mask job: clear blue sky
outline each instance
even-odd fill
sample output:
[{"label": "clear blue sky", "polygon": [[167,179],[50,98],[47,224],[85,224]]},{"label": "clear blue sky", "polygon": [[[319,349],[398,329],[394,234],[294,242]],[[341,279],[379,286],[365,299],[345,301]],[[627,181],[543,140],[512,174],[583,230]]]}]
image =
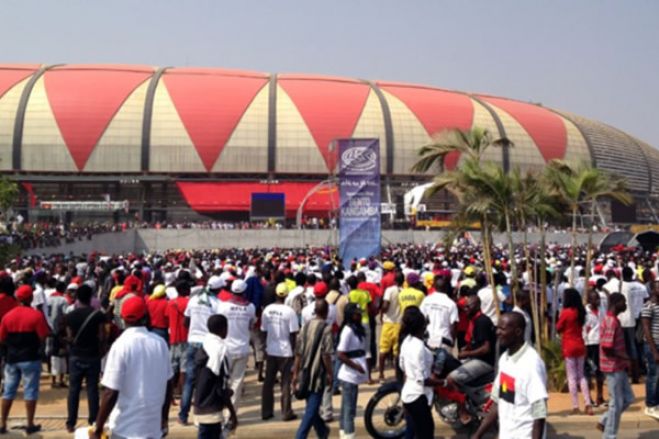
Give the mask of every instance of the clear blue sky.
[{"label": "clear blue sky", "polygon": [[659,147],[659,0],[590,0],[402,1],[398,0],[270,1],[173,0],[49,1],[3,0],[0,6],[0,63],[17,62],[56,63],[131,63],[179,66],[216,66],[276,72],[317,73],[428,84],[453,89],[482,92],[537,102],[609,123]]}]

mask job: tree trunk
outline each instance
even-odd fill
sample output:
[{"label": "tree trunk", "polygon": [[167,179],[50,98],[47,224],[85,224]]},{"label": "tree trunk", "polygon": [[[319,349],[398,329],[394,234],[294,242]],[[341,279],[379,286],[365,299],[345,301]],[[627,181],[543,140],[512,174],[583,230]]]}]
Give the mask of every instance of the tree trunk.
[{"label": "tree trunk", "polygon": [[[592,226],[588,228],[588,238],[585,268],[585,272],[586,286],[591,274],[591,270],[590,270],[592,259],[592,237],[593,233]],[[595,211],[595,202],[593,199],[591,206],[591,221],[594,217]],[[584,304],[588,303],[587,302],[587,291],[583,291],[582,298]]]},{"label": "tree trunk", "polygon": [[491,257],[491,238],[489,222],[486,217],[482,217],[481,221],[482,229],[482,238],[484,262],[489,284],[492,291],[497,318],[500,316],[500,305],[494,279]]},{"label": "tree trunk", "polygon": [[575,267],[575,263],[577,247],[577,214],[578,206],[575,206],[572,210],[572,238],[570,268],[569,284],[570,288],[574,288],[574,284],[575,272],[574,274]]},{"label": "tree trunk", "polygon": [[541,328],[541,337],[538,343],[540,349],[542,344],[544,341],[547,329],[545,322],[545,313],[547,309],[547,279],[546,254],[546,231],[544,221],[540,221],[541,238],[540,245],[540,281],[541,285],[540,298],[540,309],[538,326]]},{"label": "tree trunk", "polygon": [[511,292],[513,299],[513,303],[515,307],[517,303],[516,295],[519,288],[519,284],[518,275],[517,265],[514,252],[514,245],[511,224],[510,215],[507,209],[505,209],[504,214],[506,225],[506,232],[508,240],[509,252],[509,258],[511,265],[511,278],[512,276]]}]

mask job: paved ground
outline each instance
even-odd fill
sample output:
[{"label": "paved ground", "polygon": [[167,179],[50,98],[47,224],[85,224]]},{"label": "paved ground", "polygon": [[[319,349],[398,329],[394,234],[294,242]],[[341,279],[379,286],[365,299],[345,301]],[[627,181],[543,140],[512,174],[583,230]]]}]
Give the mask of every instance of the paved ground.
[{"label": "paved ground", "polygon": [[[260,415],[260,385],[256,383],[255,374],[251,371],[248,376],[243,401],[239,409],[239,428],[234,437],[254,439],[293,438],[300,421],[284,422],[279,421],[278,401],[276,407],[274,420],[262,421]],[[602,437],[594,428],[598,416],[580,416],[570,415],[570,403],[568,394],[551,394],[549,402],[550,411],[548,437],[567,439],[587,439]],[[66,413],[66,389],[50,389],[50,385],[42,381],[42,392],[37,412],[38,422],[42,424],[44,430],[41,434],[31,436],[35,438],[64,438],[73,436],[67,434],[64,428]],[[644,386],[633,386],[637,397],[635,403],[623,416],[619,439],[659,439],[659,422],[643,415]],[[357,438],[368,437],[363,425],[363,410],[369,398],[378,386],[363,386],[360,390],[357,424]],[[172,422],[170,426],[170,438],[196,438],[196,429],[192,427],[182,427]],[[9,423],[10,427],[24,424],[24,409],[22,401],[16,400]],[[466,435],[456,435],[454,431],[436,418],[436,438],[466,438]],[[332,430],[332,437],[338,437],[338,421],[330,423]],[[303,410],[302,403],[295,400],[294,409],[300,416]],[[86,402],[82,400],[80,410],[82,421],[86,416]],[[21,430],[13,430],[6,437],[21,437]],[[340,397],[334,397],[335,413],[340,405]],[[173,407],[170,419],[175,420],[177,407]],[[597,415],[605,409],[596,409]]]}]

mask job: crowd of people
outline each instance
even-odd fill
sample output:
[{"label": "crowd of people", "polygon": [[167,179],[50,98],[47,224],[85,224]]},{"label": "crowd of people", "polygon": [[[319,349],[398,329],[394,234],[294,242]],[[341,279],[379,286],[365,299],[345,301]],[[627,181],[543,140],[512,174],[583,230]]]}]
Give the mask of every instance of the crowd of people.
[{"label": "crowd of people", "polygon": [[[0,433],[5,432],[12,404],[22,381],[28,434],[41,430],[35,419],[43,360],[47,364],[53,387],[68,387],[66,429],[75,432],[83,380],[87,391],[89,437],[102,437],[107,426],[116,437],[160,437],[168,432],[170,405],[178,404],[177,423],[197,426],[199,438],[217,438],[239,427],[245,375],[252,357],[261,388],[261,418],[267,420],[275,417],[275,385],[280,387],[279,415],[284,422],[298,421],[296,438],[306,438],[313,429],[319,438],[330,437],[329,423],[338,418],[340,438],[354,438],[358,395],[362,384],[400,380],[408,437],[432,438],[435,428],[431,411],[434,387],[441,386],[457,390],[483,376],[493,376],[492,406],[474,436],[480,437],[498,424],[499,437],[542,437],[546,427],[548,390],[546,366],[536,348],[537,331],[560,336],[574,413],[580,413],[579,392],[583,399],[583,413],[592,415],[594,406],[608,406],[596,425],[608,439],[616,437],[622,413],[634,399],[630,383],[646,378],[646,415],[659,419],[659,388],[656,381],[659,358],[659,283],[656,254],[646,252],[596,253],[587,271],[585,248],[576,249],[574,269],[570,269],[571,248],[551,244],[544,256],[548,272],[547,303],[542,320],[532,305],[540,289],[536,284],[538,264],[525,264],[522,249],[493,248],[493,283],[488,282],[481,248],[465,241],[452,245],[393,245],[383,248],[381,257],[355,260],[343,267],[331,248],[182,251],[146,254],[25,257],[12,260],[0,274],[0,339],[4,369]],[[432,369],[439,350],[456,358],[456,366],[440,377]],[[292,398],[305,400],[304,413],[294,413]],[[511,259],[517,259],[519,279],[512,279]],[[333,395],[340,393],[340,407],[333,407]]]}]

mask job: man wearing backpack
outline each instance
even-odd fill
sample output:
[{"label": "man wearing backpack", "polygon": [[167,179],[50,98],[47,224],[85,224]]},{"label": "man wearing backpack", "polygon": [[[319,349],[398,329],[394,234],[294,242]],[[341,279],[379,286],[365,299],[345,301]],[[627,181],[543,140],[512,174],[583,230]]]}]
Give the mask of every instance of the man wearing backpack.
[{"label": "man wearing backpack", "polygon": [[322,439],[329,437],[330,430],[321,417],[319,412],[323,399],[325,388],[331,388],[333,375],[331,356],[334,352],[334,347],[331,326],[326,324],[328,305],[326,301],[317,301],[315,305],[315,317],[304,325],[298,336],[293,376],[293,383],[297,383],[296,388],[297,396],[305,396],[306,402],[305,412],[296,435],[296,439],[306,439],[312,427],[316,432],[317,436]]}]

